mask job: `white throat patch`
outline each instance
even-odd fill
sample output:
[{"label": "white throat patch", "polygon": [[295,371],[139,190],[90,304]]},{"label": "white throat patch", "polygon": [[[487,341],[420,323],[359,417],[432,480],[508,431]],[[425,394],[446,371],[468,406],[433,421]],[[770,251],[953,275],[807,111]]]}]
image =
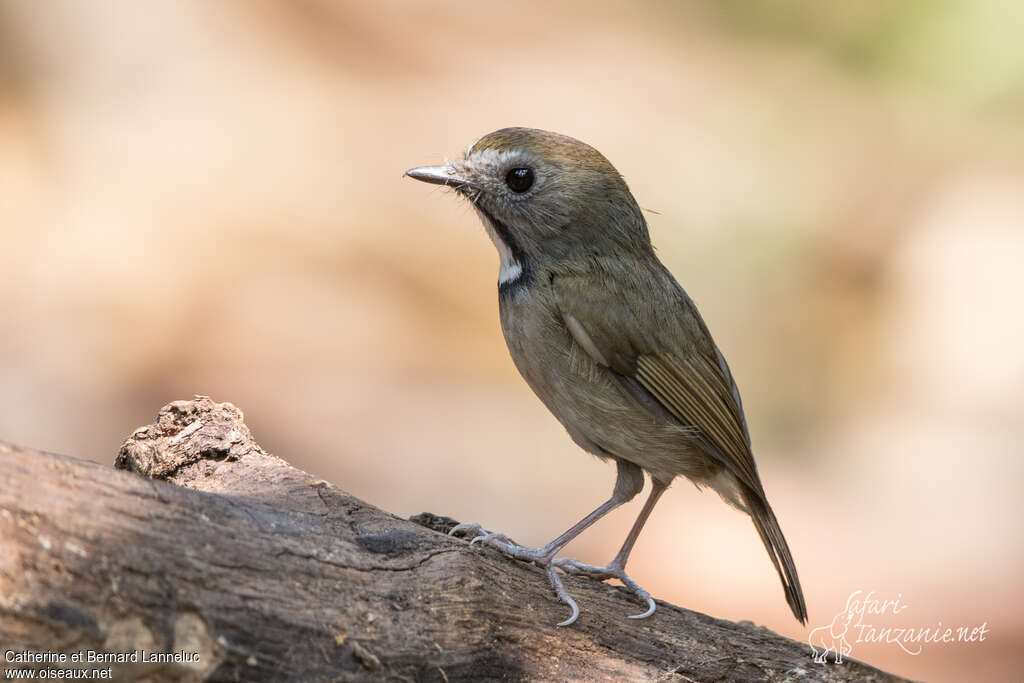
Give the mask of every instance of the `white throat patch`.
[{"label": "white throat patch", "polygon": [[502,263],[499,270],[498,284],[501,285],[511,283],[519,279],[522,275],[523,270],[521,264],[517,261],[512,260],[509,264]]},{"label": "white throat patch", "polygon": [[479,210],[478,213],[488,235],[498,251],[500,264],[499,269],[498,284],[502,285],[514,282],[522,276],[523,272],[522,264],[515,258],[510,248],[500,236],[485,213]]}]

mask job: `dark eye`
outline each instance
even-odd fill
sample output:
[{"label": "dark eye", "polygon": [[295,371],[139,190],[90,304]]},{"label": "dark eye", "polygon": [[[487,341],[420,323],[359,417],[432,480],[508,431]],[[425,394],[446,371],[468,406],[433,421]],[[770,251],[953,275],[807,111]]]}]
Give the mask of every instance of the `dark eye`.
[{"label": "dark eye", "polygon": [[522,193],[530,189],[534,181],[534,174],[531,168],[514,168],[509,171],[505,178],[506,184],[513,192]]}]

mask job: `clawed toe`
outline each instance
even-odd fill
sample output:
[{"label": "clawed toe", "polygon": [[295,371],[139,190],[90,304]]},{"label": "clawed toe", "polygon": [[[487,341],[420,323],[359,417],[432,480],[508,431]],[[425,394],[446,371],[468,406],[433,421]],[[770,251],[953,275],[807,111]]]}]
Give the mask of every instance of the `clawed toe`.
[{"label": "clawed toe", "polygon": [[630,615],[629,619],[643,619],[652,615],[656,610],[656,604],[647,591],[640,586],[620,568],[614,564],[603,567],[582,563],[577,560],[568,558],[557,558],[552,561],[552,565],[568,573],[602,581],[612,578],[618,579],[643,603],[647,605],[646,611],[640,614]]},{"label": "clawed toe", "polygon": [[569,558],[556,558],[551,562],[560,569],[567,573],[579,576],[584,576],[593,580],[602,581],[612,578],[618,578],[618,575],[612,572],[606,567],[600,567],[583,563],[575,559]]},{"label": "clawed toe", "polygon": [[505,546],[513,546],[518,547],[516,543],[509,537],[503,533],[495,532],[490,532],[485,529],[478,523],[460,523],[451,529],[448,533],[449,536],[459,535],[471,537],[470,546],[479,542],[504,549]]},{"label": "clawed toe", "polygon": [[461,523],[449,530],[448,535],[461,535],[470,538],[470,546],[480,543],[497,549],[517,559],[533,560],[535,551],[520,546],[505,534],[497,532],[489,532],[477,523]]},{"label": "clawed toe", "polygon": [[652,597],[647,597],[648,608],[645,612],[640,614],[634,615],[630,615],[626,618],[633,619],[644,619],[654,614],[657,606],[655,602]]},{"label": "clawed toe", "polygon": [[550,584],[554,590],[559,600],[568,605],[571,610],[571,614],[569,618],[557,624],[560,627],[572,625],[578,619],[580,612],[578,605],[574,599],[569,595],[555,569],[555,565],[551,562],[547,567],[547,572]]},{"label": "clawed toe", "polygon": [[470,541],[470,545],[474,545],[478,542],[494,545],[497,542],[514,545],[511,539],[505,534],[496,532],[488,532],[475,537]]},{"label": "clawed toe", "polygon": [[458,524],[449,530],[447,535],[452,536],[467,536],[471,535],[478,536],[489,534],[480,524],[473,522],[465,522]]}]

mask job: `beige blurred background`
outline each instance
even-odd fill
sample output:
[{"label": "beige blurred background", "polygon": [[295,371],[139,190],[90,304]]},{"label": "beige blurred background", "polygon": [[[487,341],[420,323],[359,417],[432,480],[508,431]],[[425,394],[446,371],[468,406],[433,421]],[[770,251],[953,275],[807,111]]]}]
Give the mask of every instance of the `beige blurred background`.
[{"label": "beige blurred background", "polygon": [[[876,619],[879,626],[981,625],[990,630],[984,643],[928,646],[915,657],[890,644],[855,644],[852,656],[919,680],[1020,680],[1024,672],[1024,524],[1021,505],[1024,380],[1024,5],[1007,0],[869,0],[842,4],[784,0],[640,3],[329,2],[112,2],[7,0],[0,8],[0,439],[110,463],[121,441],[167,402],[201,393],[242,407],[257,439],[279,456],[401,516],[428,511],[481,522],[528,544],[543,544],[606,498],[615,471],[578,450],[519,378],[506,353],[497,321],[496,254],[470,209],[445,192],[400,177],[407,167],[441,161],[489,130],[515,124],[558,130],[592,143],[620,169],[644,208],[660,255],[700,305],[741,386],[763,479],[797,559],[812,618],[806,630],[793,621],[757,535],[744,517],[681,480],[660,503],[631,560],[631,574],[658,597],[728,619],[748,619],[798,639],[830,621],[856,589],[903,599],[908,610]],[[640,498],[571,545],[570,554],[601,564],[612,557],[639,507]]]}]

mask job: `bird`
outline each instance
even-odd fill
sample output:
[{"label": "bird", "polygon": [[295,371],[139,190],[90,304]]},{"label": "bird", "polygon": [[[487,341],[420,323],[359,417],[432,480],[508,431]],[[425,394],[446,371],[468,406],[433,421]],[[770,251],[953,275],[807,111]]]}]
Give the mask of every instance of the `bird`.
[{"label": "bird", "polygon": [[[680,476],[717,492],[725,502],[749,515],[778,574],[787,603],[797,620],[806,625],[807,609],[792,555],[768,500],[757,470],[738,386],[693,301],[655,254],[644,215],[618,170],[598,150],[572,137],[539,129],[512,127],[494,131],[471,143],[459,160],[409,169],[404,175],[422,182],[445,186],[470,202],[499,254],[497,286],[501,328],[514,364],[531,389],[584,451],[616,464],[617,474],[611,498],[555,539],[540,548],[527,548],[476,523],[461,523],[450,531],[544,569],[556,597],[572,611],[558,626],[568,626],[579,618],[579,606],[566,590],[559,571],[598,580],[618,579],[647,609],[629,618],[647,618],[656,611],[656,601],[624,571],[631,551],[655,505],[672,482]],[[604,567],[557,556],[564,546],[611,511],[634,498],[643,489],[645,471],[652,481],[651,491],[617,555]]]}]

